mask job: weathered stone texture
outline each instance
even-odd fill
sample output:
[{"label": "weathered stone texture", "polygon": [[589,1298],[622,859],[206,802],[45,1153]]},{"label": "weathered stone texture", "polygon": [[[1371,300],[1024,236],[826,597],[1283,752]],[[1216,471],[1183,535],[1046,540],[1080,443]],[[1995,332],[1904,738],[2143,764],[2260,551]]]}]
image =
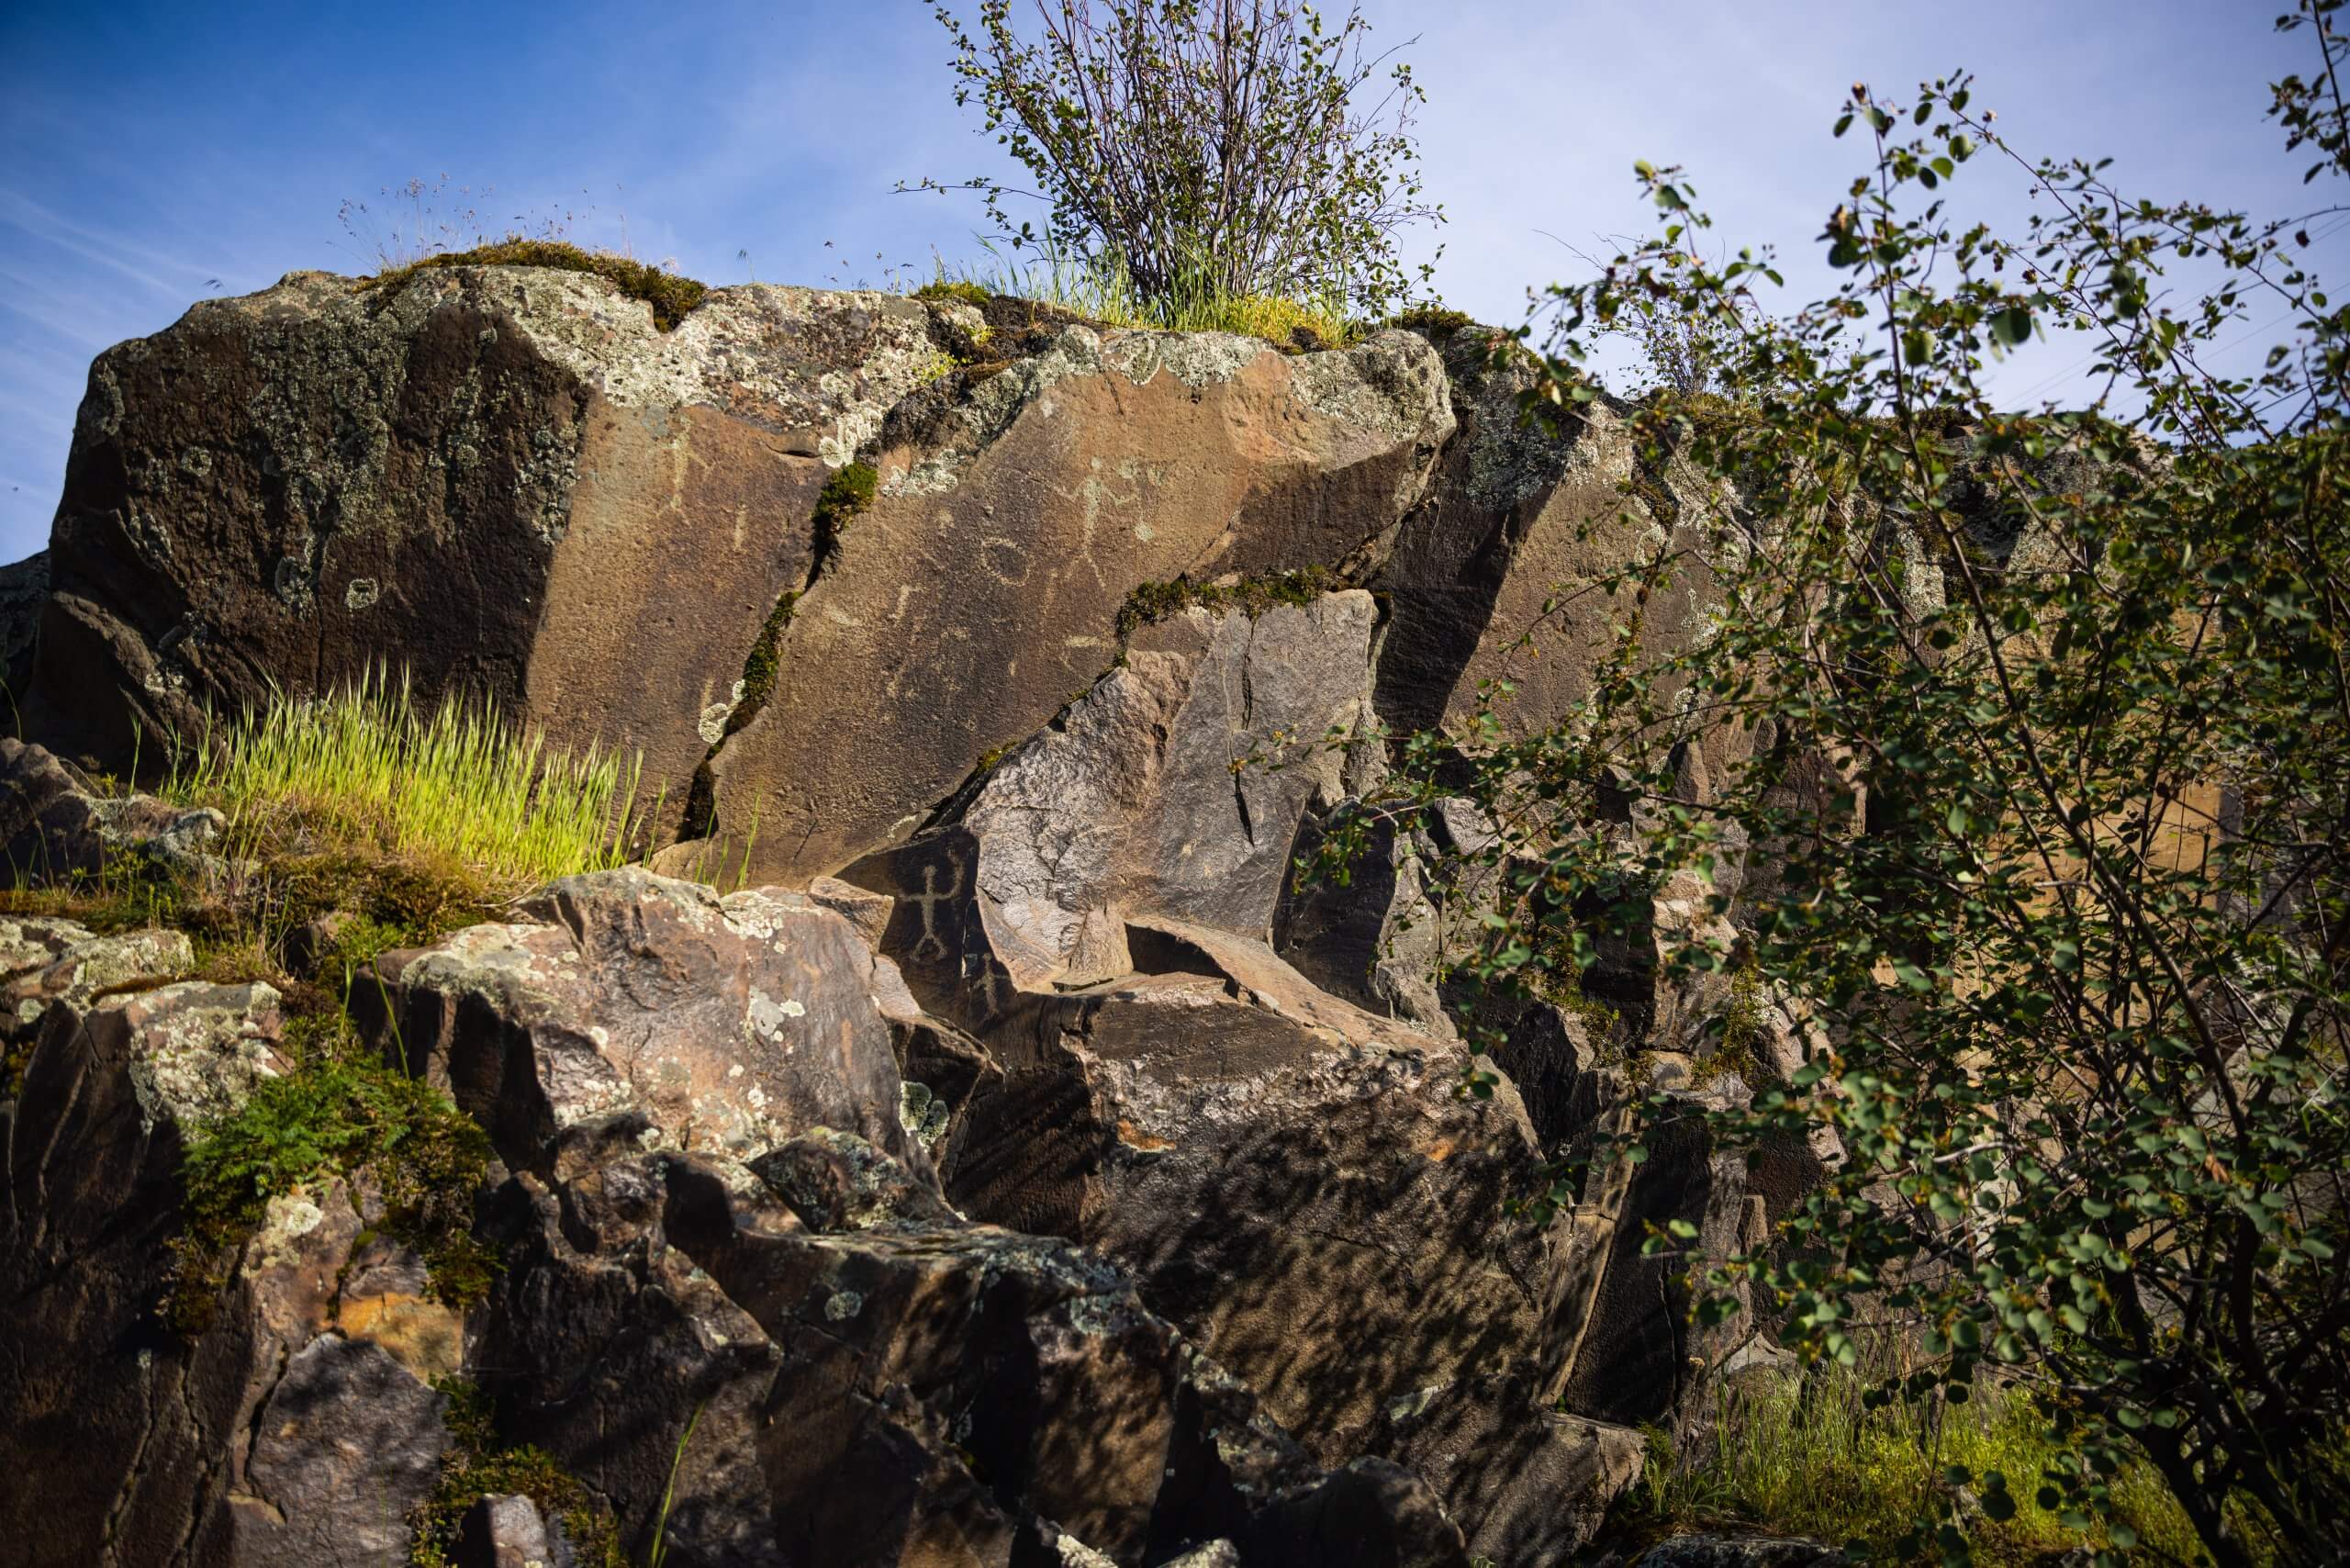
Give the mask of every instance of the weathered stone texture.
[{"label": "weathered stone texture", "polygon": [[1382,536],[1416,499],[1453,420],[1439,365],[1419,339],[1390,332],[1344,353],[1288,358],[1252,340],[1136,332],[1105,334],[1072,326],[1045,353],[990,376],[929,430],[881,453],[879,497],[851,525],[838,559],[800,599],[781,642],[774,696],[711,760],[721,832],[748,845],[754,876],[800,882],[909,836],[983,758],[1034,734],[1113,663],[1119,610],[1144,583],[1337,565]]}]

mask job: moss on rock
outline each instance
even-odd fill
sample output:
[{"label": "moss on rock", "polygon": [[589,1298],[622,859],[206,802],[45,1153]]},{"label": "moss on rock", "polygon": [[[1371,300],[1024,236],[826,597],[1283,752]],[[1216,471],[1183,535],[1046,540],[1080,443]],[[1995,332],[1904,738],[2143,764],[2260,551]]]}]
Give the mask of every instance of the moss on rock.
[{"label": "moss on rock", "polygon": [[529,1497],[545,1519],[562,1528],[578,1568],[626,1568],[610,1506],[541,1448],[507,1445],[498,1438],[489,1403],[476,1385],[463,1379],[443,1379],[435,1383],[449,1399],[442,1419],[453,1439],[437,1485],[410,1518],[414,1535],[408,1562],[416,1568],[446,1568],[453,1562],[458,1531],[465,1515],[482,1496],[520,1495]]},{"label": "moss on rock", "polygon": [[1117,614],[1116,628],[1122,640],[1142,626],[1161,621],[1194,606],[1219,612],[1237,610],[1255,619],[1278,605],[1304,606],[1341,586],[1330,569],[1317,565],[1296,570],[1223,581],[1196,582],[1185,577],[1142,584],[1130,593]]},{"label": "moss on rock", "polygon": [[625,297],[644,301],[651,307],[655,327],[664,331],[674,330],[702,300],[709,291],[706,285],[613,252],[587,251],[564,241],[513,238],[473,249],[428,256],[364,281],[362,288],[385,289],[400,287],[427,271],[459,266],[535,266],[591,274],[614,283]]}]

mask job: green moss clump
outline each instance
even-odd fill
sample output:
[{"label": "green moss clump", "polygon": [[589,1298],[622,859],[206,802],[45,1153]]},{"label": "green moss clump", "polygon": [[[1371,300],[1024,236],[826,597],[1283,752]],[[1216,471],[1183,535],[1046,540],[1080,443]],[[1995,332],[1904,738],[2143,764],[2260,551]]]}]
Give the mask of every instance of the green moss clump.
[{"label": "green moss clump", "polygon": [[750,722],[771,696],[779,669],[780,642],[794,617],[800,592],[788,591],[778,599],[744,664],[742,693],[725,722],[724,734],[730,736]]},{"label": "green moss clump", "polygon": [[830,566],[853,520],[871,504],[878,491],[878,473],[870,464],[853,462],[832,474],[821,491],[811,515],[811,545],[819,575]]},{"label": "green moss clump", "polygon": [[1386,323],[1389,327],[1416,331],[1431,338],[1445,338],[1476,325],[1473,319],[1464,312],[1430,304],[1413,307],[1390,318]]},{"label": "green moss clump", "polygon": [[435,1383],[450,1399],[442,1419],[453,1439],[437,1485],[409,1518],[414,1534],[409,1561],[413,1568],[449,1568],[462,1519],[482,1495],[529,1495],[543,1517],[560,1525],[580,1563],[588,1568],[627,1568],[610,1506],[542,1450],[532,1446],[506,1446],[498,1438],[488,1402],[472,1383],[460,1379],[442,1379]]},{"label": "green moss clump", "polygon": [[708,286],[613,252],[587,251],[564,241],[513,238],[470,250],[431,255],[364,281],[363,288],[398,287],[427,270],[461,266],[537,266],[588,273],[613,282],[624,296],[649,303],[656,327],[664,332],[674,329],[706,297]]},{"label": "green moss clump", "polygon": [[914,291],[913,297],[919,300],[939,302],[958,302],[984,308],[995,297],[986,287],[975,282],[940,278],[923,286]]},{"label": "green moss clump", "polygon": [[1708,1064],[1717,1072],[1735,1072],[1752,1084],[1759,1065],[1754,1047],[1761,1030],[1762,1016],[1762,985],[1757,966],[1751,957],[1733,972],[1729,1009],[1724,1018],[1721,1039]]},{"label": "green moss clump", "polygon": [[258,1081],[241,1107],[200,1131],[184,1156],[185,1219],[170,1316],[185,1333],[201,1332],[238,1248],[261,1222],[272,1198],[366,1167],[378,1183],[386,1212],[380,1229],[416,1249],[425,1261],[432,1294],[454,1306],[467,1306],[486,1294],[494,1263],[472,1233],[474,1196],[486,1179],[491,1147],[483,1130],[438,1090],[366,1056],[340,1014],[298,1017],[288,1025],[286,1046],[302,1058],[295,1071]]},{"label": "green moss clump", "polygon": [[1197,583],[1184,577],[1140,585],[1130,593],[1117,615],[1116,629],[1122,640],[1142,626],[1158,622],[1194,606],[1220,611],[1237,609],[1254,619],[1278,605],[1304,606],[1338,586],[1333,573],[1319,565],[1302,569],[1244,578],[1233,583]]}]

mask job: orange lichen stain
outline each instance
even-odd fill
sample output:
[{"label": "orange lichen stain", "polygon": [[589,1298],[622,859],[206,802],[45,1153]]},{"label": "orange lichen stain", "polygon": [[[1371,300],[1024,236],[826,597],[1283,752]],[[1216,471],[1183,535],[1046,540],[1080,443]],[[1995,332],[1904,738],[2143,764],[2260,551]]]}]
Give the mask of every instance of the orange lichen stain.
[{"label": "orange lichen stain", "polygon": [[1424,1151],[1426,1158],[1431,1161],[1440,1163],[1448,1159],[1455,1150],[1457,1146],[1453,1140],[1449,1138],[1440,1138]]},{"label": "orange lichen stain", "polygon": [[453,1376],[461,1370],[463,1323],[458,1314],[444,1305],[407,1294],[390,1294],[342,1302],[338,1323],[347,1338],[374,1340],[421,1379]]},{"label": "orange lichen stain", "polygon": [[1147,1151],[1158,1151],[1173,1147],[1172,1140],[1145,1133],[1130,1121],[1123,1119],[1118,1123],[1118,1135],[1121,1141],[1129,1147]]}]

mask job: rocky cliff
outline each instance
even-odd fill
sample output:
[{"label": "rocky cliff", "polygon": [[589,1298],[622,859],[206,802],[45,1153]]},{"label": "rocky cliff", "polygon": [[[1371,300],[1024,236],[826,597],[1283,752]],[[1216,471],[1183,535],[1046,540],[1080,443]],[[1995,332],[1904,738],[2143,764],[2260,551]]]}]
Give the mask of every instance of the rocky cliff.
[{"label": "rocky cliff", "polygon": [[[1489,1097],[1460,1092],[1468,1056],[1441,1009],[1410,843],[1341,888],[1302,886],[1294,866],[1331,812],[1377,782],[1379,748],[1329,741],[1459,718],[1485,680],[1512,678],[1511,725],[1555,723],[1585,692],[1610,606],[1579,609],[1528,672],[1519,639],[1555,592],[1686,528],[1707,498],[1634,466],[1630,441],[1605,407],[1561,438],[1518,425],[1513,384],[1470,335],[1384,331],[1346,350],[1292,353],[1250,339],[1107,330],[1033,308],[761,286],[719,290],[669,330],[600,278],[545,269],[449,267],[385,289],[307,273],[108,352],[94,365],[46,566],[12,577],[6,649],[26,741],[0,757],[8,851],[19,869],[125,850],[201,861],[207,823],[85,792],[65,764],[120,770],[225,708],[402,670],[427,694],[486,694],[558,740],[643,755],[645,866],[555,881],[492,923],[376,959],[350,1002],[372,1050],[448,1094],[483,1145],[449,1212],[487,1285],[456,1294],[398,1217],[425,1199],[380,1161],[275,1197],[212,1274],[201,1324],[186,1320],[185,1148],[268,1080],[301,1070],[276,990],[190,979],[185,938],[27,918],[0,929],[11,1058],[2,1290],[19,1335],[0,1370],[0,1511],[27,1562],[234,1565],[403,1559],[456,1490],[465,1562],[594,1561],[595,1541],[684,1564],[1548,1564],[1565,1562],[1640,1466],[1639,1423],[1679,1420],[1719,1370],[1762,1354],[1750,1314],[1700,1331],[1645,1235],[1682,1220],[1720,1252],[1759,1238],[1787,1175],[1677,1123],[1641,1166],[1606,1157],[1553,1220],[1512,1217],[1570,1151],[1605,1149],[1636,1058],[1693,1102],[1747,1088],[1685,1058],[1727,997],[1673,993],[1631,966],[1615,1025],[1557,1008],[1516,1019]],[[1702,635],[1703,577],[1644,616],[1651,639]],[[483,1457],[526,1451],[562,1479],[526,1489]],[[1757,1055],[1789,1071],[1803,1049],[1791,1020]]]}]

